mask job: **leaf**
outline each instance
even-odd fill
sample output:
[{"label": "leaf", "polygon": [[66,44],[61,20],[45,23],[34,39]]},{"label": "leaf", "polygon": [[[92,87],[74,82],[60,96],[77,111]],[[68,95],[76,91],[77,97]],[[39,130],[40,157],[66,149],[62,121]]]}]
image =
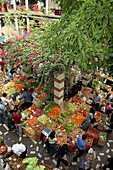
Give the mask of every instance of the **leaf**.
[{"label": "leaf", "polygon": [[103,24],[103,28],[105,29],[107,27],[108,21],[107,19],[104,19]]}]

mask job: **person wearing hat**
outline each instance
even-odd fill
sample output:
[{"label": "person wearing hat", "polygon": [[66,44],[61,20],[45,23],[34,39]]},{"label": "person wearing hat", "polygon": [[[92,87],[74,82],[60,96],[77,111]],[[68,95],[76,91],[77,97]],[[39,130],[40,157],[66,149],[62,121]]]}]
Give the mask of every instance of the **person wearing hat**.
[{"label": "person wearing hat", "polygon": [[74,161],[77,161],[77,158],[83,155],[84,153],[85,148],[86,150],[86,144],[85,140],[87,137],[88,136],[84,134],[82,137],[80,135],[77,140],[77,144],[78,152],[76,156],[74,157],[73,158]]},{"label": "person wearing hat", "polygon": [[25,107],[26,108],[30,108],[28,107],[32,106],[32,102],[33,98],[31,93],[29,91],[28,93],[28,88],[26,87],[24,88],[25,94],[21,97],[18,99],[20,100],[24,98],[25,99],[25,103],[23,103],[20,107],[21,109]]},{"label": "person wearing hat", "polygon": [[27,151],[27,147],[23,144],[21,143],[19,144],[17,143],[13,145],[12,148],[13,153],[19,156],[23,159],[26,158]]},{"label": "person wearing hat", "polygon": [[90,166],[88,167],[91,168],[92,164],[93,164],[95,159],[96,159],[96,154],[94,150],[92,149],[94,148],[90,148],[87,154],[86,155],[86,164]]},{"label": "person wearing hat", "polygon": [[11,100],[7,99],[7,94],[5,93],[3,93],[3,97],[1,97],[2,103],[5,104],[5,110],[4,108],[5,115],[6,117],[9,111],[9,102],[10,104]]}]

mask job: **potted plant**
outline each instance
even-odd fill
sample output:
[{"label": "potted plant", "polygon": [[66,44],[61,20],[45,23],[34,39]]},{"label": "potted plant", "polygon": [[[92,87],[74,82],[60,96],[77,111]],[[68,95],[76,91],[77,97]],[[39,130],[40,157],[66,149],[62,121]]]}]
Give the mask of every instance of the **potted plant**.
[{"label": "potted plant", "polygon": [[0,0],[1,6],[2,4],[1,11],[1,12],[5,12],[5,10],[4,5],[6,0]]}]

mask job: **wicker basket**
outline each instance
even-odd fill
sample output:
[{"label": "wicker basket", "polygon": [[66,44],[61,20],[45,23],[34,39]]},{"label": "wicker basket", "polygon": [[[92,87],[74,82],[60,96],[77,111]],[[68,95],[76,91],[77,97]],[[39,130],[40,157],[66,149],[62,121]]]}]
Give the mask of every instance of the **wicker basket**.
[{"label": "wicker basket", "polygon": [[[103,146],[104,146],[106,142],[106,137],[105,140],[100,138],[99,136],[98,145]],[[105,134],[106,136],[108,135],[104,132],[101,133]]]}]

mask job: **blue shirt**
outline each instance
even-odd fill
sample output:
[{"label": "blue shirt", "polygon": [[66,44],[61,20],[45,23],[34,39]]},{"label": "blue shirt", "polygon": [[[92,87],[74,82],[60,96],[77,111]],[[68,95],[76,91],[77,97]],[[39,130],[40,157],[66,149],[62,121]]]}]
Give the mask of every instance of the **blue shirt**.
[{"label": "blue shirt", "polygon": [[32,103],[32,98],[33,98],[31,93],[30,92],[26,92],[23,96],[19,98],[20,101],[23,97],[25,100],[25,102],[30,103]]},{"label": "blue shirt", "polygon": [[84,140],[83,141],[82,137],[79,137],[77,140],[77,147],[81,150],[85,150],[86,148],[86,144]]},{"label": "blue shirt", "polygon": [[13,78],[13,76],[10,72],[9,74],[9,78]]},{"label": "blue shirt", "polygon": [[91,121],[94,117],[93,113],[89,113],[90,117],[89,116],[88,121]]},{"label": "blue shirt", "polygon": [[3,108],[3,104],[1,102],[0,104],[0,113],[4,112],[1,110]]}]

